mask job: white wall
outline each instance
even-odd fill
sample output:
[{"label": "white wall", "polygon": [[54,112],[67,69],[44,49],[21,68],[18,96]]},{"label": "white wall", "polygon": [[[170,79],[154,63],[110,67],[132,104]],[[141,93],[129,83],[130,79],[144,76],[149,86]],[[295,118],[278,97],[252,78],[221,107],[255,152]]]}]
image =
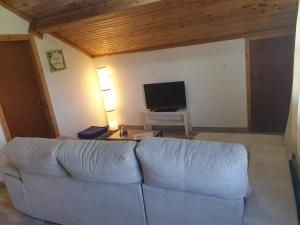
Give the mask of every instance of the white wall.
[{"label": "white wall", "polygon": [[[3,130],[0,125],[0,148],[6,144],[6,139],[4,135]],[[3,154],[2,156],[0,151],[0,165],[5,162],[5,158],[3,156]]]},{"label": "white wall", "polygon": [[[75,136],[78,131],[93,125],[106,125],[106,120],[102,105],[101,97],[99,99],[99,87],[92,59],[58,40],[46,34],[43,39],[35,38],[42,63],[50,95],[58,124],[59,130],[61,135]],[[0,6],[0,34],[22,34],[27,33],[28,29],[29,23],[6,9]],[[63,71],[54,73],[50,72],[46,57],[46,50],[62,49],[66,60],[67,69]]]},{"label": "white wall", "polygon": [[23,19],[17,16],[16,15],[0,5],[0,22],[1,20],[0,27],[0,34],[27,34],[28,32],[29,23]]},{"label": "white wall", "polygon": [[4,135],[3,129],[1,127],[0,132],[0,148],[6,143],[6,139]]},{"label": "white wall", "polygon": [[116,91],[118,106],[118,113],[121,122],[130,125],[140,125],[141,121],[139,113],[145,109],[145,103],[143,89],[143,84],[147,83],[160,82],[179,81],[184,80],[186,85],[187,99],[188,106],[191,111],[192,126],[201,127],[247,127],[247,107],[246,84],[245,53],[245,43],[243,39],[235,40],[183,47],[131,54],[119,55],[96,58],[94,60],[95,67],[107,66],[111,73]]},{"label": "white wall", "polygon": [[[36,42],[41,60],[43,65],[45,76],[52,101],[58,125],[61,135],[76,136],[77,132],[93,125],[106,125],[106,118],[103,110],[98,81],[92,59],[49,35],[45,35],[43,39],[36,38]],[[67,69],[59,72],[51,73],[47,62],[46,51],[54,50],[57,49],[62,49],[64,53]]]},{"label": "white wall", "polygon": [[[6,141],[3,131],[0,125],[0,150],[1,148],[1,147],[5,145]],[[7,162],[7,160],[3,153],[0,151],[0,166]],[[4,180],[2,178],[0,174],[0,182]]]},{"label": "white wall", "polygon": [[[300,10],[300,5],[299,3],[298,17],[297,22],[296,33],[295,44],[294,67],[293,87],[292,92],[291,103],[289,116],[288,123],[285,136],[286,143],[292,153],[293,152],[297,157],[298,170],[299,168],[300,170],[300,108],[299,110],[300,104],[299,105],[300,97],[299,99],[300,91],[300,18],[299,14]],[[300,171],[299,169],[299,173],[300,175]]]}]

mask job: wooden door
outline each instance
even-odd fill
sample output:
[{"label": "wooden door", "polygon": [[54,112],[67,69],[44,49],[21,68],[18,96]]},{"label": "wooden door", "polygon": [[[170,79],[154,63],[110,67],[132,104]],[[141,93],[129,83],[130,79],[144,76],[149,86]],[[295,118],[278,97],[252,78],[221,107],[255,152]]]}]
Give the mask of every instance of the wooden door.
[{"label": "wooden door", "polygon": [[0,42],[0,101],[11,137],[45,137],[49,138],[55,136],[48,113],[47,104],[43,95],[43,91],[37,72],[31,47],[29,41],[16,41],[12,42]]},{"label": "wooden door", "polygon": [[288,117],[290,102],[292,85],[293,71],[294,45],[294,36],[282,36],[284,37],[279,37],[267,39],[255,40],[250,41],[250,46],[251,96],[251,115],[252,131],[257,132],[284,132],[286,127]]}]

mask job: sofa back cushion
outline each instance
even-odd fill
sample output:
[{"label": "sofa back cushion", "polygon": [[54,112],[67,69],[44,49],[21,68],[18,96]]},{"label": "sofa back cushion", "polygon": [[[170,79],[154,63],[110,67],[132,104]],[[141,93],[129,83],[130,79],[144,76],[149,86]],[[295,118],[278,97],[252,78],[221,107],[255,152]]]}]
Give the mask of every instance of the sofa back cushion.
[{"label": "sofa back cushion", "polygon": [[62,144],[61,140],[50,139],[40,138],[15,138],[4,146],[2,150],[6,156],[19,170],[23,170],[30,173],[46,175],[59,176],[66,176],[67,172],[61,166],[56,157],[57,150],[59,149]]},{"label": "sofa back cushion", "polygon": [[137,142],[129,141],[101,141],[91,140],[87,141],[81,140],[69,140],[64,142],[58,152],[57,156],[60,162],[67,171],[71,174],[73,178],[84,181],[109,183],[124,184],[136,183],[141,182],[142,178],[134,150]]},{"label": "sofa back cushion", "polygon": [[154,186],[169,189],[180,191],[184,191],[208,195],[228,199],[237,199],[246,197],[249,187],[247,169],[247,152],[244,146],[237,144],[229,144],[209,142],[196,141],[168,138],[145,138],[139,144],[137,150],[137,155],[143,169],[144,183],[150,186]]}]

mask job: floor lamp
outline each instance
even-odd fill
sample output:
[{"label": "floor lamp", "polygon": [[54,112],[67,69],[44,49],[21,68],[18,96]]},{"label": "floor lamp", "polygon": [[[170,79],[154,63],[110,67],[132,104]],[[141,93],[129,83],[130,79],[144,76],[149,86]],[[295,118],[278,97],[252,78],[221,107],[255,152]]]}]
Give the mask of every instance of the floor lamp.
[{"label": "floor lamp", "polygon": [[97,68],[98,79],[100,84],[100,88],[102,93],[102,96],[106,113],[110,130],[114,131],[119,129],[118,118],[117,120],[116,109],[116,103],[114,90],[112,88],[112,81],[110,76],[106,67],[100,67],[102,68]]}]

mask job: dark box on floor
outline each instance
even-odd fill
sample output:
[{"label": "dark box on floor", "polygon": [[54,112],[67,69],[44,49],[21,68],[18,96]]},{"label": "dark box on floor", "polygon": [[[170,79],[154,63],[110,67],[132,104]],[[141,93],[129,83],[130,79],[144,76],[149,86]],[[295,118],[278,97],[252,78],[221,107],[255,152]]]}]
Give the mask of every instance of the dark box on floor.
[{"label": "dark box on floor", "polygon": [[87,129],[82,131],[78,133],[78,138],[83,139],[93,139],[98,137],[108,132],[108,131],[107,127],[100,127],[96,126],[92,126],[88,128]]}]

